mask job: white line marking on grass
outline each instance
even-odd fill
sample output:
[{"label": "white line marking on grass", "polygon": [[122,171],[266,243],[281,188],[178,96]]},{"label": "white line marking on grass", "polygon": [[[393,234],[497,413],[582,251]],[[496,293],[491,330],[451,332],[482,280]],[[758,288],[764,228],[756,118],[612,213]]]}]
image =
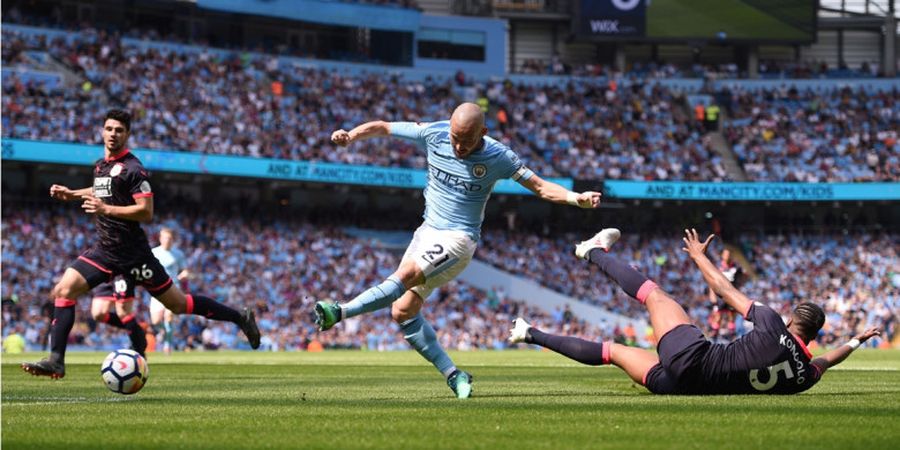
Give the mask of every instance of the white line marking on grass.
[{"label": "white line marking on grass", "polygon": [[120,397],[98,398],[76,397],[45,397],[17,396],[9,397],[4,395],[2,403],[6,406],[27,406],[50,405],[68,404],[111,403],[136,401],[138,397]]}]

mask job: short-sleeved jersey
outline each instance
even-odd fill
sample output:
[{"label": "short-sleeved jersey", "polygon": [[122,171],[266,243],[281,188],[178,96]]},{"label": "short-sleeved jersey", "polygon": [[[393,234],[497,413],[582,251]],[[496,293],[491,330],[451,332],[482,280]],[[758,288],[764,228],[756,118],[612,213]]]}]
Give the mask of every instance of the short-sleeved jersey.
[{"label": "short-sleeved jersey", "polygon": [[424,124],[405,122],[390,123],[391,135],[412,140],[427,151],[428,173],[427,184],[424,192],[425,200],[424,222],[439,230],[462,230],[471,236],[474,241],[478,242],[486,204],[497,181],[508,178],[518,181],[530,179],[533,175],[509,147],[487,136],[483,137],[483,147],[464,159],[456,157],[451,144],[449,120]]},{"label": "short-sleeved jersey", "polygon": [[[149,175],[137,157],[126,150],[121,154],[111,158],[104,158],[97,161],[94,170],[93,195],[108,205],[127,206],[136,204],[135,199],[142,197],[152,197],[152,191],[149,180]],[[126,260],[136,255],[149,253],[150,248],[146,235],[138,222],[101,215],[97,215],[96,224],[99,237],[99,248],[113,258]]]},{"label": "short-sleeved jersey", "polygon": [[162,265],[169,276],[175,278],[186,266],[186,259],[184,254],[179,249],[175,248],[168,250],[160,245],[152,249],[153,254]]},{"label": "short-sleeved jersey", "polygon": [[807,390],[819,381],[821,374],[820,369],[811,363],[812,356],[805,344],[790,332],[777,312],[759,303],[754,303],[748,311],[746,319],[754,324],[754,329],[742,337],[728,344],[715,344],[711,346],[704,361],[702,386],[706,386],[712,394],[793,394]]}]

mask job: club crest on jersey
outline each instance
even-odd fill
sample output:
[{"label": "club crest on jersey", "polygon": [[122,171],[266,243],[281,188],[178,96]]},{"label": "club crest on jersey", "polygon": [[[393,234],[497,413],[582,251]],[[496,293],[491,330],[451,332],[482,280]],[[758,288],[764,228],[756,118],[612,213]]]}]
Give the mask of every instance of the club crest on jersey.
[{"label": "club crest on jersey", "polygon": [[111,168],[110,173],[110,177],[115,177],[120,174],[124,168],[124,165],[121,163],[117,163]]},{"label": "club crest on jersey", "polygon": [[472,175],[476,178],[482,178],[486,175],[487,169],[485,165],[483,164],[477,164],[472,167]]}]

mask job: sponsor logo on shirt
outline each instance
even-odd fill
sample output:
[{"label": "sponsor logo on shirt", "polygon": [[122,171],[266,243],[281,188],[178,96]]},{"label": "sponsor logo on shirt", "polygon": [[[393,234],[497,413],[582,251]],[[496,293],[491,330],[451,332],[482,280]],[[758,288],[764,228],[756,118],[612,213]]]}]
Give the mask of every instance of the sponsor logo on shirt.
[{"label": "sponsor logo on shirt", "polygon": [[429,169],[430,176],[436,181],[452,189],[463,192],[468,193],[480,192],[483,188],[483,186],[479,184],[473,183],[464,178],[442,170],[430,164]]},{"label": "sponsor logo on shirt", "polygon": [[98,198],[104,198],[112,196],[112,177],[95,177],[94,181],[93,190],[93,195]]}]

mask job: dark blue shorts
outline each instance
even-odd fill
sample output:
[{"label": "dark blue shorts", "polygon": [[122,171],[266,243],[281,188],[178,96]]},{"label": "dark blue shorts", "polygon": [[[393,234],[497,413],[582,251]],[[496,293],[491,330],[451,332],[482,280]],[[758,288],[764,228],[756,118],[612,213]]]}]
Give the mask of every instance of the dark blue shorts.
[{"label": "dark blue shorts", "polygon": [[70,266],[84,277],[91,289],[105,283],[111,283],[118,274],[129,280],[132,285],[139,284],[145,288],[151,295],[156,296],[160,295],[169,289],[172,285],[172,280],[157,259],[151,254],[141,255],[123,264],[108,256],[102,249],[92,248],[77,258]]},{"label": "dark blue shorts", "polygon": [[711,344],[696,326],[684,324],[672,329],[661,338],[658,347],[660,363],[653,367],[646,376],[645,385],[651,392],[659,394],[688,394],[702,392],[701,380],[703,363]]},{"label": "dark blue shorts", "polygon": [[111,282],[105,282],[99,285],[92,291],[93,295],[93,299],[98,300],[114,301],[119,302],[125,302],[133,300],[135,296],[135,284],[133,280],[127,277],[120,276]]}]

